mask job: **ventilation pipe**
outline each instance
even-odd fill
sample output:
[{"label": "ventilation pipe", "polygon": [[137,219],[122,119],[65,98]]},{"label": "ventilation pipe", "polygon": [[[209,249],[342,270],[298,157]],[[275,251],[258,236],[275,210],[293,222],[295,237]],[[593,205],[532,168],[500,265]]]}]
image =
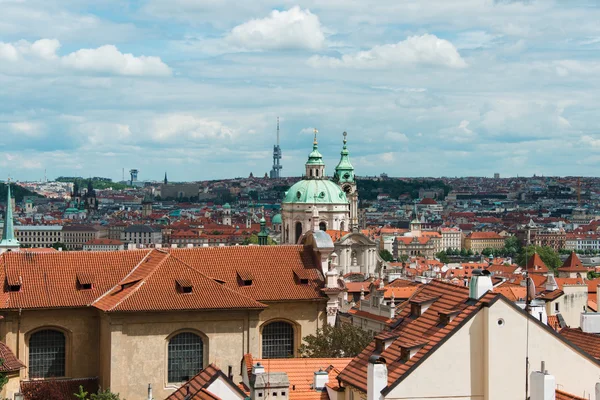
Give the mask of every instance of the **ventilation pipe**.
[{"label": "ventilation pipe", "polygon": [[477,300],[489,291],[493,290],[493,286],[489,270],[474,269],[476,270],[473,270],[471,279],[469,283],[469,299]]}]

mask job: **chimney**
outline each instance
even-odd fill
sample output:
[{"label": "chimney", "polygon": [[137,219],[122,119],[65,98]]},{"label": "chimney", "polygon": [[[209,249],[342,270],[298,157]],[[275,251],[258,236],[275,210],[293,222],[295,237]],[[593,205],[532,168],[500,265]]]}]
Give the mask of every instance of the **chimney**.
[{"label": "chimney", "polygon": [[378,355],[372,355],[368,361],[367,390],[367,400],[383,400],[383,396],[381,392],[387,385],[388,377],[388,373],[386,364],[386,360]]},{"label": "chimney", "polygon": [[600,382],[597,382],[595,386],[595,400],[600,400]]},{"label": "chimney", "polygon": [[489,270],[476,269],[472,271],[472,276],[469,285],[469,299],[477,300],[483,296],[487,292],[493,290],[493,285],[491,279]]},{"label": "chimney", "polygon": [[545,290],[548,291],[553,291],[558,289],[558,286],[554,276],[552,273],[548,273],[550,274],[547,274],[547,278],[545,286]]},{"label": "chimney", "polygon": [[323,369],[319,369],[319,371],[315,371],[314,374],[313,386],[314,390],[320,391],[324,389],[325,389],[325,385],[328,383],[329,377],[328,373],[327,372],[322,370]]},{"label": "chimney", "polygon": [[533,371],[531,374],[531,379],[530,400],[555,400],[556,396],[556,380],[554,376],[549,374],[547,370],[545,370],[545,363],[543,360],[541,363],[541,371]]},{"label": "chimney", "polygon": [[254,365],[252,369],[252,373],[253,375],[257,375],[261,374],[265,372],[264,365],[263,367],[259,361],[258,363]]},{"label": "chimney", "polygon": [[148,385],[148,395],[147,400],[153,400],[152,389],[152,387],[150,383]]}]

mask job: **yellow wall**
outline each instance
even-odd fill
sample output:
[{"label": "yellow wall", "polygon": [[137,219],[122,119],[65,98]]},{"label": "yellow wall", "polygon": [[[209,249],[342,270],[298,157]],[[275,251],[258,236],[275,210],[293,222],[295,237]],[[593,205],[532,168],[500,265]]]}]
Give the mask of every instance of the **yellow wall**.
[{"label": "yellow wall", "polygon": [[[29,333],[43,327],[53,327],[64,331],[67,337],[66,364],[67,376],[77,378],[98,376],[100,385],[120,394],[122,398],[135,399],[145,395],[148,384],[152,384],[155,398],[165,398],[179,386],[167,383],[167,349],[168,339],[177,333],[184,331],[197,332],[204,340],[204,366],[214,362],[226,375],[231,365],[235,381],[240,379],[240,363],[244,354],[250,352],[255,357],[261,357],[261,330],[263,325],[271,321],[284,320],[294,324],[296,347],[300,345],[302,337],[316,332],[317,327],[322,327],[325,320],[325,300],[316,301],[281,303],[270,303],[268,309],[261,311],[223,311],[144,313],[122,313],[104,314],[95,309],[75,309],[32,311],[22,311],[19,328],[17,312],[7,313],[0,324],[0,339],[27,365],[27,342]],[[27,379],[27,369],[22,369],[20,379]],[[17,337],[19,337],[19,349],[17,352]]]}]

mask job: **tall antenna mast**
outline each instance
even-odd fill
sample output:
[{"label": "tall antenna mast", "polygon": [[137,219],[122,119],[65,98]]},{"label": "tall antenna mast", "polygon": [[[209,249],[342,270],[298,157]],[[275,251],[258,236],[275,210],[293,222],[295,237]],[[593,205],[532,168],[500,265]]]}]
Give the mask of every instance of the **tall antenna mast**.
[{"label": "tall antenna mast", "polygon": [[279,123],[279,117],[277,117],[277,146],[281,145],[280,144],[280,138],[279,140],[280,136]]}]

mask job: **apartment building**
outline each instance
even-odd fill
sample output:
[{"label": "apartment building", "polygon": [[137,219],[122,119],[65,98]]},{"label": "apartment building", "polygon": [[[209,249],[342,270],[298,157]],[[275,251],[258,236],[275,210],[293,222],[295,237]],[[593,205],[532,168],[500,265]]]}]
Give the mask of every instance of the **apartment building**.
[{"label": "apartment building", "polygon": [[25,247],[50,247],[54,244],[64,242],[63,233],[63,227],[59,225],[22,225],[20,226],[15,226],[15,233],[19,242]]}]

